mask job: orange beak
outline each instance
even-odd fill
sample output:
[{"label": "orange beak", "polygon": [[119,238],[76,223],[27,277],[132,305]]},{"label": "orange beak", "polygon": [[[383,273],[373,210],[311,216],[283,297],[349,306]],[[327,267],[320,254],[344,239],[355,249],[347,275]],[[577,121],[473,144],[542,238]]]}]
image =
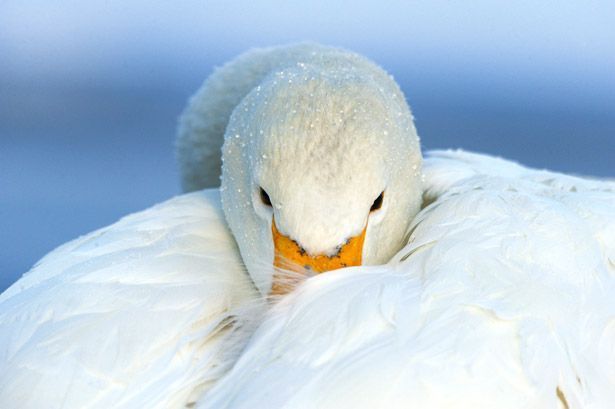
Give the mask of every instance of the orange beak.
[{"label": "orange beak", "polygon": [[[362,252],[367,226],[363,230],[360,234],[349,239],[339,250],[337,254],[330,256],[323,255],[311,256],[293,240],[279,232],[273,218],[272,223],[272,230],[274,246],[274,266],[278,268],[274,274],[271,295],[282,295],[289,292],[308,276],[320,273],[345,267],[362,265]],[[285,275],[279,269],[299,273],[292,276]]]}]

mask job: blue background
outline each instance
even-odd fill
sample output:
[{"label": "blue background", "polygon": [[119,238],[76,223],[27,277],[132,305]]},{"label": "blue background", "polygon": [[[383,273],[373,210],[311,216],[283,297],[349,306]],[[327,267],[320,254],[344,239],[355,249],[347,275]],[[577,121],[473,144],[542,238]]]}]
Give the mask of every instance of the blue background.
[{"label": "blue background", "polygon": [[0,291],[28,270],[33,263],[57,245],[180,192],[172,148],[177,117],[187,100],[215,66],[252,47],[308,40],[346,47],[372,58],[395,76],[413,107],[424,149],[458,147],[505,156],[531,166],[579,174],[611,177],[615,175],[615,5],[613,1],[406,1],[372,2],[315,1],[300,3],[276,1],[190,1],[160,2],[136,0],[50,1],[5,0],[0,5]]}]

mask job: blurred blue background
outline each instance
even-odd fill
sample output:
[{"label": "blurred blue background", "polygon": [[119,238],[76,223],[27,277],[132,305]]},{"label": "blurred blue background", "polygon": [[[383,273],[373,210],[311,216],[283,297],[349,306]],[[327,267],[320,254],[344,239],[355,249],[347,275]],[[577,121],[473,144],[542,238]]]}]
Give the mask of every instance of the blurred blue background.
[{"label": "blurred blue background", "polygon": [[0,5],[0,290],[5,288],[57,245],[181,192],[172,149],[177,116],[190,96],[213,69],[248,48],[307,40],[346,47],[370,57],[395,75],[413,108],[424,149],[458,147],[505,156],[531,166],[585,175],[615,176],[615,4],[611,1],[431,1],[347,2],[322,0],[300,3],[276,1],[189,1],[159,2],[139,0],[3,1]]}]

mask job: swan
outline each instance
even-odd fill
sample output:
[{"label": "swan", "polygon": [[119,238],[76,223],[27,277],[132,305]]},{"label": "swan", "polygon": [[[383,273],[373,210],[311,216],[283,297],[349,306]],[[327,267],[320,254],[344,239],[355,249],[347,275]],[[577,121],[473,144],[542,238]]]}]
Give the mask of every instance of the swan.
[{"label": "swan", "polygon": [[[531,170],[504,160],[463,152],[434,152],[423,161],[410,110],[394,80],[373,63],[351,52],[310,44],[251,51],[217,70],[196,94],[180,120],[177,148],[186,193],[55,249],[0,297],[0,404],[11,407],[180,407],[197,402],[198,407],[446,407],[608,407],[615,399],[614,304],[611,300],[615,253],[614,183]],[[284,275],[290,272],[307,279],[298,285]],[[265,300],[273,294],[281,300],[272,306]]]}]

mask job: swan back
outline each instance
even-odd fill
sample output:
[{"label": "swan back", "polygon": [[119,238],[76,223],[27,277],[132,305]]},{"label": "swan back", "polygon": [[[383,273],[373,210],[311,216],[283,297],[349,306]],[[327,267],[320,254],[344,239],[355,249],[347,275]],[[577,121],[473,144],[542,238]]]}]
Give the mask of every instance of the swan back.
[{"label": "swan back", "polygon": [[422,211],[411,226],[409,243],[386,266],[358,267],[311,278],[270,312],[232,371],[201,401],[201,407],[212,408],[284,407],[303,408],[441,407],[554,408],[608,408],[615,400],[615,262],[615,187],[614,183],[577,178],[546,171],[534,171],[500,159],[461,152],[435,152],[425,162],[425,185],[434,202]]}]

